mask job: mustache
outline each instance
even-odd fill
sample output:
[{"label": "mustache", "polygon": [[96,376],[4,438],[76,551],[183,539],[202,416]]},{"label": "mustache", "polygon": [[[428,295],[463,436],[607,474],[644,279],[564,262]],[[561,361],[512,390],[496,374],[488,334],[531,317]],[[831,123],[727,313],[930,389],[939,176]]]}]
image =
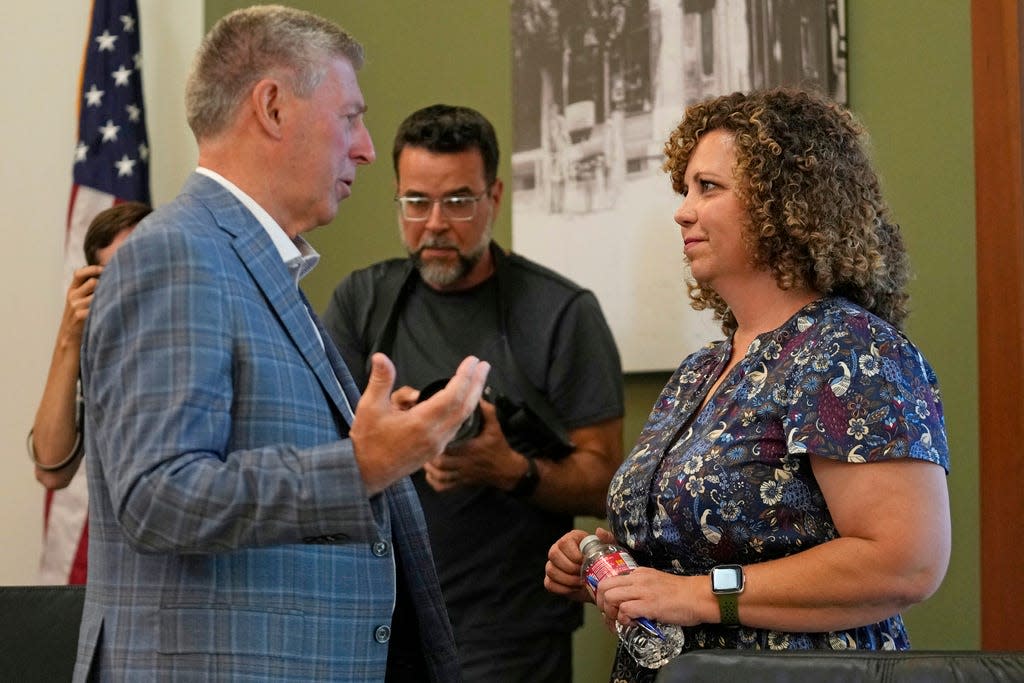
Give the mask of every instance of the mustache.
[{"label": "mustache", "polygon": [[438,236],[425,236],[420,242],[415,252],[419,254],[426,249],[451,249],[458,250],[458,245],[450,239]]}]

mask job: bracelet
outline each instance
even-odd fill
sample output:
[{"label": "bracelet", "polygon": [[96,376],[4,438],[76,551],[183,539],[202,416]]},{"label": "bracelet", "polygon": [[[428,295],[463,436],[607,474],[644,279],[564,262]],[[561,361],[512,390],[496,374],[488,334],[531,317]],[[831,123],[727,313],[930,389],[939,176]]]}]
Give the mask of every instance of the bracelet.
[{"label": "bracelet", "polygon": [[54,472],[62,470],[74,462],[81,456],[84,449],[83,436],[81,430],[76,430],[76,439],[71,451],[65,459],[58,463],[53,465],[47,465],[40,462],[34,447],[33,436],[33,429],[30,429],[27,436],[26,444],[29,456],[36,468],[46,472]]}]

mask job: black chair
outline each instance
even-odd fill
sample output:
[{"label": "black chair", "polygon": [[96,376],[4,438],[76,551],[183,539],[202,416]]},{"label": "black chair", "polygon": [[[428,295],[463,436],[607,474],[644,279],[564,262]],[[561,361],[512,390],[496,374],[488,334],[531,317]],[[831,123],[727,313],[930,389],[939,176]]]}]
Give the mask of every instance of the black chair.
[{"label": "black chair", "polygon": [[1024,652],[936,651],[883,652],[879,651],[822,651],[778,652],[719,650],[689,652],[673,660],[659,672],[656,683],[802,683],[819,681],[833,683],[957,683],[1024,682]]},{"label": "black chair", "polygon": [[0,681],[70,681],[73,673],[85,591],[84,586],[0,586]]}]

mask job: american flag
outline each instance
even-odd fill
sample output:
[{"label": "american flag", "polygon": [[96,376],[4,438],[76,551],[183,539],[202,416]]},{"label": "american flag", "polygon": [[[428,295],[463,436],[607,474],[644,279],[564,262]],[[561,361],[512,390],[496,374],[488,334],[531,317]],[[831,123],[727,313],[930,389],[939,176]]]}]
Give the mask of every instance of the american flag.
[{"label": "american flag", "polygon": [[73,183],[69,206],[64,260],[72,269],[82,264],[82,241],[87,227],[97,213],[121,201],[134,200],[149,203],[149,151],[144,112],[141,72],[141,48],[136,0],[95,0],[92,7],[90,31],[87,37],[80,86],[78,134],[74,150]]},{"label": "american flag", "polygon": [[[65,246],[65,285],[70,282],[71,272],[84,265],[83,242],[87,227],[99,212],[123,201],[135,200],[150,203],[149,178],[149,150],[145,121],[141,75],[141,50],[137,0],[94,0],[80,78],[78,130],[73,159],[73,178],[67,220]],[[67,488],[47,493],[45,508],[45,533],[39,579],[41,583],[84,583],[86,574],[87,516],[87,491],[84,462]]]}]

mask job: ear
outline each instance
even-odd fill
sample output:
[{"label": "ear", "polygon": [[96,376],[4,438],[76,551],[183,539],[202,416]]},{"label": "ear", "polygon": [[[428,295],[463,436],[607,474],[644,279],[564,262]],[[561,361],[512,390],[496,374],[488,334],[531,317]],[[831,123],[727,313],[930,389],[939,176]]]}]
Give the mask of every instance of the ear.
[{"label": "ear", "polygon": [[278,82],[273,79],[262,79],[254,86],[250,96],[256,122],[265,133],[274,139],[280,139],[282,135],[282,120],[283,90]]},{"label": "ear", "polygon": [[494,203],[494,213],[497,214],[500,207],[503,194],[503,183],[500,178],[496,178],[492,186],[490,193]]}]

